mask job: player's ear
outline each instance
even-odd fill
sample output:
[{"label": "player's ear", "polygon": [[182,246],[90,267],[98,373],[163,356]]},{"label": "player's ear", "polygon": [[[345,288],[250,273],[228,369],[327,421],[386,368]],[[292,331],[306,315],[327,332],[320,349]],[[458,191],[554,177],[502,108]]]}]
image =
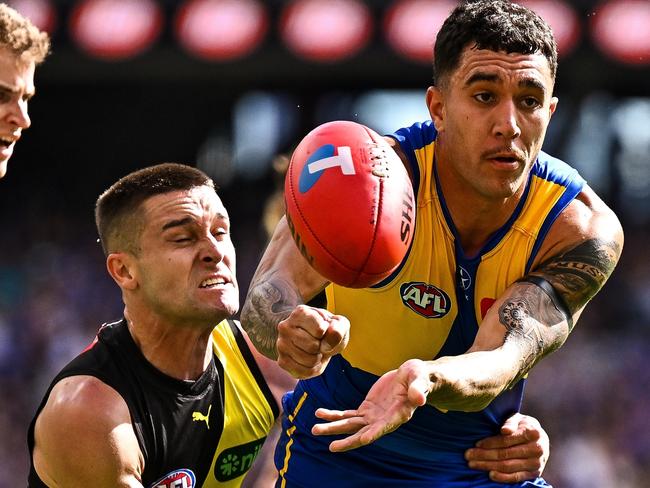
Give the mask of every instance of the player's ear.
[{"label": "player's ear", "polygon": [[441,131],[444,130],[444,103],[442,91],[437,86],[431,86],[427,89],[426,96],[426,103],[432,120],[437,131]]},{"label": "player's ear", "polygon": [[132,256],[130,254],[122,252],[108,254],[106,264],[108,272],[121,289],[130,290],[137,289],[138,283],[135,271],[135,263]]},{"label": "player's ear", "polygon": [[549,107],[550,113],[549,115],[552,116],[554,113],[556,109],[559,102],[559,99],[556,97],[552,97],[550,101],[550,103]]}]

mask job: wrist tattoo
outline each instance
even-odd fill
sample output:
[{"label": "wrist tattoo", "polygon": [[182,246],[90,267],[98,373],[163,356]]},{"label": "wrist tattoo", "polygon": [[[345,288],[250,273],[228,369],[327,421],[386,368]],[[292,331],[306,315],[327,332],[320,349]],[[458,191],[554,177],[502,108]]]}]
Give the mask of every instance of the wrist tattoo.
[{"label": "wrist tattoo", "polygon": [[557,309],[546,293],[536,285],[524,282],[518,285],[516,295],[510,297],[503,302],[499,309],[499,319],[506,329],[505,341],[511,344],[516,344],[521,351],[521,355],[519,371],[515,381],[517,381],[522,377],[544,356],[561,346],[568,335],[568,328],[565,315]]},{"label": "wrist tattoo", "polygon": [[258,280],[252,283],[241,314],[241,322],[243,327],[249,335],[252,342],[261,353],[270,358],[277,359],[277,351],[276,344],[278,336],[277,325],[283,320],[287,318],[295,307],[303,302],[298,292],[285,280],[272,277],[266,280]]}]

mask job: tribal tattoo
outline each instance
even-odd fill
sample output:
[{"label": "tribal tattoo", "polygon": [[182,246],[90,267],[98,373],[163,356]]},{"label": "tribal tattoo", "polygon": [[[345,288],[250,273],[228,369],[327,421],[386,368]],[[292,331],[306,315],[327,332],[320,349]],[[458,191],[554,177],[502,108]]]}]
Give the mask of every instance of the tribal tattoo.
[{"label": "tribal tattoo", "polygon": [[[522,377],[543,357],[561,346],[569,335],[572,322],[565,315],[541,287],[524,281],[517,285],[517,291],[503,302],[499,309],[499,319],[506,329],[506,342],[515,343],[521,348],[522,353],[518,379]],[[587,303],[602,287],[612,272],[620,256],[622,246],[617,242],[608,242],[598,239],[590,239],[559,256],[552,258],[544,263],[530,275],[539,277],[551,284],[568,308],[569,313],[573,315],[582,309]]]},{"label": "tribal tattoo", "polygon": [[304,302],[297,291],[285,280],[271,277],[252,283],[241,314],[241,324],[258,350],[266,356],[272,359],[277,359],[277,351],[276,344],[278,336],[277,325],[283,320],[287,318],[295,307]]},{"label": "tribal tattoo", "polygon": [[611,274],[619,259],[623,247],[618,242],[612,241],[607,242],[599,239],[590,239],[559,256],[552,258],[544,263],[530,275],[538,276],[548,281],[562,298],[573,315],[586,305],[589,300],[593,298],[602,287]]}]

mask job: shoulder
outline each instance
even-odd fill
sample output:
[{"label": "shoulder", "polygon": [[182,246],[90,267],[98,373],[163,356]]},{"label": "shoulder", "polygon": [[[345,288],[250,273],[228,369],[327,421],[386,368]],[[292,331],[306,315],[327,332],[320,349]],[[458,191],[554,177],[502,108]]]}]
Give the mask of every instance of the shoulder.
[{"label": "shoulder", "polygon": [[131,483],[138,479],[144,467],[144,461],[132,426],[128,407],[120,395],[113,389],[95,377],[82,375],[63,378],[53,388],[44,407],[38,416],[35,427],[34,465],[40,477],[45,481],[60,486],[138,486]]},{"label": "shoulder", "polygon": [[533,265],[533,270],[540,264],[556,256],[560,256],[582,244],[586,252],[606,249],[610,250],[613,259],[618,261],[623,245],[623,229],[616,215],[589,186],[585,185],[580,193],[567,206],[560,214],[551,227],[543,243],[539,253]]}]

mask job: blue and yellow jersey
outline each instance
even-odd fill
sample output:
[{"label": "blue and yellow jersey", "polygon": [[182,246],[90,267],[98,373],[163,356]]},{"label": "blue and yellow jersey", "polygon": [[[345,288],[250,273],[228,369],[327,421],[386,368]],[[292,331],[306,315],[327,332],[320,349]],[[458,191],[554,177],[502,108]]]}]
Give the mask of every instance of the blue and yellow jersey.
[{"label": "blue and yellow jersey", "polygon": [[[464,353],[473,342],[483,317],[494,302],[511,284],[527,274],[550,227],[560,213],[581,191],[584,181],[572,167],[542,152],[534,164],[521,200],[507,223],[493,235],[476,256],[465,256],[436,177],[435,157],[436,131],[431,121],[398,130],[393,136],[409,159],[417,202],[415,233],[410,250],[398,269],[384,281],[369,289],[349,289],[332,284],[327,289],[328,307],[332,312],[346,316],[351,322],[350,342],[340,358],[333,362],[320,380],[306,382],[304,389],[324,400],[323,388],[344,404],[329,408],[357,408],[345,397],[352,396],[357,401],[378,376],[401,365],[404,361],[414,358],[425,360]],[[419,456],[438,459],[442,452],[461,452],[480,438],[494,434],[505,419],[519,409],[523,390],[522,380],[512,389],[503,393],[485,411],[472,413],[454,412],[443,413],[429,406],[419,409],[411,421],[379,442],[384,446],[411,453],[416,445],[420,446]]]}]

